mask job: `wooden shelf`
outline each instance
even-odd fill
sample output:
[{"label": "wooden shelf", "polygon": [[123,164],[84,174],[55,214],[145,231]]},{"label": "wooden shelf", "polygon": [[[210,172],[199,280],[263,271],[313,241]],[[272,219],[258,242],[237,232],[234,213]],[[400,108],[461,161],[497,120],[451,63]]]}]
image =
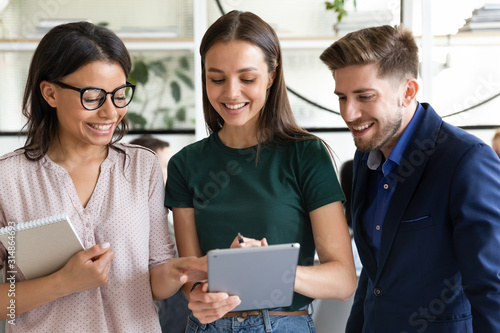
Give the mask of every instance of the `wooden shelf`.
[{"label": "wooden shelf", "polygon": [[[196,51],[197,46],[195,44],[193,38],[127,38],[122,40],[130,51],[151,51],[174,50],[187,50]],[[444,35],[434,36],[433,43],[434,46],[496,46],[500,45],[500,32],[491,31],[493,32],[464,32],[453,35]],[[333,36],[305,37],[280,37],[280,41],[283,49],[325,49],[342,36]],[[38,44],[39,39],[0,39],[0,51],[4,52],[7,51],[15,52],[26,51],[34,51]],[[417,35],[417,40],[421,39]]]},{"label": "wooden shelf", "polygon": [[477,32],[461,32],[453,35],[435,36],[434,41],[435,46],[500,46],[500,29],[499,31]]},{"label": "wooden shelf", "polygon": [[[144,38],[142,39],[122,39],[129,50],[130,51],[146,51],[169,50],[194,50],[194,43],[192,38],[174,38],[168,39]],[[28,51],[34,51],[39,43],[39,39],[7,39],[9,40],[2,39],[0,42],[0,51],[4,52],[9,51],[13,52]]]}]

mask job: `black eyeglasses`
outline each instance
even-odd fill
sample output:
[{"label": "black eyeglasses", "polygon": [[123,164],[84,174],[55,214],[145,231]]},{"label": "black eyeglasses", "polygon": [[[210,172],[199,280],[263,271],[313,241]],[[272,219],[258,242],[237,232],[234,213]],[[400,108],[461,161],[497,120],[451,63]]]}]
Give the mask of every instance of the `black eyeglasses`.
[{"label": "black eyeglasses", "polygon": [[112,94],[112,101],[115,107],[120,108],[126,107],[132,100],[135,89],[135,85],[129,82],[115,89],[111,92],[108,92],[103,89],[94,87],[78,88],[69,85],[59,81],[52,82],[65,89],[71,89],[80,92],[80,98],[82,106],[87,110],[92,111],[101,107],[104,103],[108,94]]}]

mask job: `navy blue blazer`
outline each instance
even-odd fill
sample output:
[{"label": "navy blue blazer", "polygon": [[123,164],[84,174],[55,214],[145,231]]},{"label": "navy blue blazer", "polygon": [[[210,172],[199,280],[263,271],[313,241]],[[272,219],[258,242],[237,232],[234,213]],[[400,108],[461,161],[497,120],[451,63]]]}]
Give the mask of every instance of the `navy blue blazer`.
[{"label": "navy blue blazer", "polygon": [[364,236],[361,219],[366,208],[367,165],[362,160],[364,153],[357,151],[354,160],[354,174],[352,200],[352,212],[354,236],[363,267],[350,316],[347,325],[346,332],[403,333],[417,332],[421,333],[468,332],[487,333],[500,332],[500,160],[489,146],[474,136],[444,122],[428,104],[423,104],[425,115],[401,160],[398,182],[383,225],[379,264],[375,259]]}]

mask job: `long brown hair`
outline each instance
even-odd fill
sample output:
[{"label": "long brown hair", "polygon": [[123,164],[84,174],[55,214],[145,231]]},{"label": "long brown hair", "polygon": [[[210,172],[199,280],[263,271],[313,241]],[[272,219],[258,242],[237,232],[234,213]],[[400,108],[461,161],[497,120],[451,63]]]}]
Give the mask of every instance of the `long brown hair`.
[{"label": "long brown hair", "polygon": [[[219,42],[245,41],[257,46],[262,50],[268,69],[268,73],[275,71],[275,79],[268,91],[267,100],[259,115],[258,124],[258,150],[264,141],[271,143],[283,143],[309,139],[318,138],[302,128],[297,124],[290,105],[284,79],[282,53],[279,40],[273,28],[258,16],[250,12],[232,11],[221,17],[208,28],[201,42],[200,48],[202,72],[203,98],[203,104],[205,120],[210,133],[218,132],[225,122],[210,103],[206,89],[205,57],[210,48]],[[322,140],[325,145],[331,154],[331,148]]]},{"label": "long brown hair", "polygon": [[[74,72],[83,66],[95,61],[102,61],[120,64],[126,76],[131,72],[131,58],[123,42],[110,30],[87,22],[77,22],[60,25],[52,29],[43,37],[35,51],[29,70],[23,101],[23,115],[28,119],[23,128],[27,128],[27,138],[24,147],[26,157],[31,160],[39,160],[46,154],[52,141],[58,139],[58,122],[55,110],[46,101],[41,94],[40,85],[42,81],[54,82]],[[116,128],[113,139],[110,144],[111,147],[128,132],[128,120],[125,116]]]}]

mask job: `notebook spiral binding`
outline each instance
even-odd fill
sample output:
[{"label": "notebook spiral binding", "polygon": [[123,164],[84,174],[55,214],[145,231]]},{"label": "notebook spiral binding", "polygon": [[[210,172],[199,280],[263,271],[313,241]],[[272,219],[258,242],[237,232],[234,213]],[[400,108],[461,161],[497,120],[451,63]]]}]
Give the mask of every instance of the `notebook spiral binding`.
[{"label": "notebook spiral binding", "polygon": [[19,223],[13,226],[10,225],[0,228],[0,235],[1,235],[13,232],[17,232],[34,228],[50,224],[59,222],[68,219],[68,214],[59,214],[61,215],[56,215],[40,219]]}]

